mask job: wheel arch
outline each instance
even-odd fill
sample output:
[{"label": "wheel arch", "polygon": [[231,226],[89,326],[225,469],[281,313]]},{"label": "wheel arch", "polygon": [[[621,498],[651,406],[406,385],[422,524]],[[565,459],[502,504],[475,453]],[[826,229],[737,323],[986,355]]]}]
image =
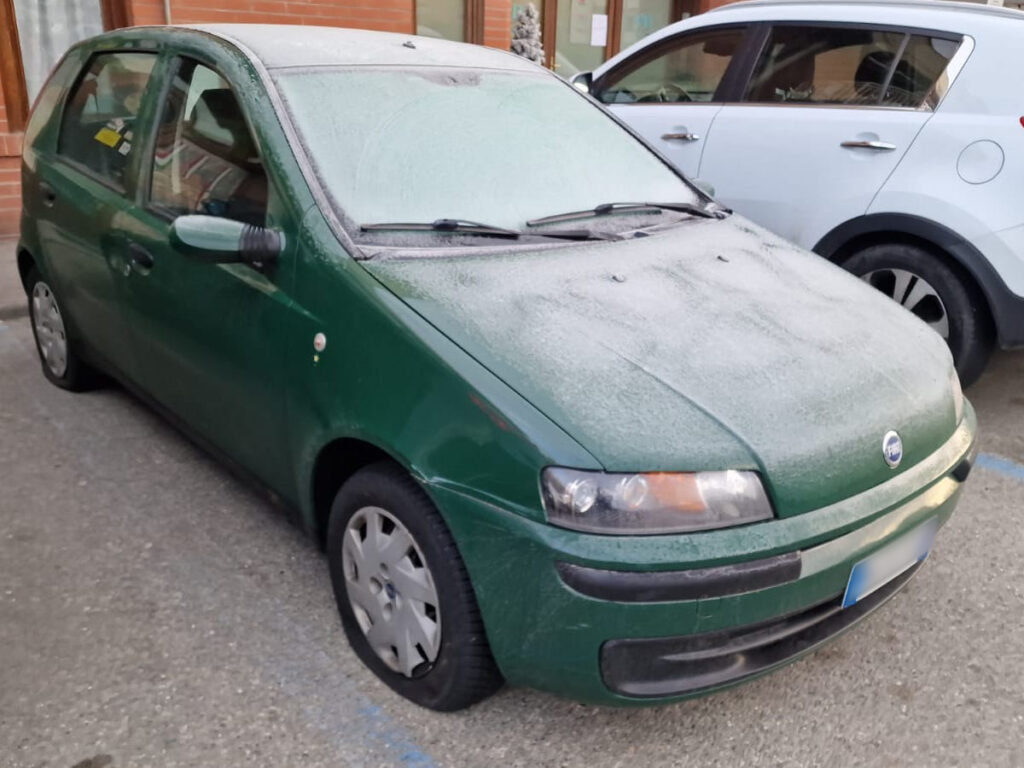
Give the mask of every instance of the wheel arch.
[{"label": "wheel arch", "polygon": [[835,228],[818,241],[812,251],[838,265],[851,255],[869,246],[895,242],[922,247],[948,263],[970,280],[974,288],[985,303],[985,308],[994,324],[1001,347],[1024,346],[1024,299],[1012,293],[989,261],[975,246],[948,227],[925,218],[907,214],[882,213],[865,215],[847,221]]},{"label": "wheel arch", "polygon": [[20,280],[27,295],[29,289],[28,280],[30,272],[34,269],[38,270],[39,268],[35,258],[25,247],[19,246],[17,250],[17,267]]},{"label": "wheel arch", "polygon": [[388,460],[407,470],[405,465],[384,449],[368,441],[353,437],[338,437],[325,444],[319,451],[313,463],[310,481],[310,498],[312,506],[312,534],[320,545],[324,546],[328,520],[333,500],[343,484],[360,469],[377,462]]}]

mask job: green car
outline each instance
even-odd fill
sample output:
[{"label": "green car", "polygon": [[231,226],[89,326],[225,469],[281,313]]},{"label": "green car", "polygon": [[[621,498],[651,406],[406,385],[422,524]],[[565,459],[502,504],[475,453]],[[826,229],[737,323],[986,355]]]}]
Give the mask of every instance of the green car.
[{"label": "green car", "polygon": [[448,711],[475,703],[507,681],[602,704],[654,704],[711,692],[757,677],[816,648],[877,608],[907,583],[953,510],[974,458],[976,418],[962,395],[945,343],[926,325],[869,286],[734,215],[690,183],[593,101],[550,73],[505,52],[431,39],[336,29],[258,26],[126,29],[71,48],[37,99],[24,142],[22,231],[17,255],[44,374],[55,385],[77,391],[109,376],[121,382],[279,501],[325,547],[343,628],[360,659],[396,692],[426,707]]}]

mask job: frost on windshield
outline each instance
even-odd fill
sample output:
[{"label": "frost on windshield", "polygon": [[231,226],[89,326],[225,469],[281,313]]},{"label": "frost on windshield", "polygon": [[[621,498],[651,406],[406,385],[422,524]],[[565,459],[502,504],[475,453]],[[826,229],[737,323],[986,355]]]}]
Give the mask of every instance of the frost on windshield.
[{"label": "frost on windshield", "polygon": [[[785,482],[775,501],[796,505],[827,487],[840,499],[861,489],[877,473],[882,435],[889,429],[903,430],[905,443],[933,450],[952,433],[952,403],[948,384],[951,362],[943,341],[932,330],[890,300],[843,271],[737,218],[721,222],[695,221],[650,237],[620,242],[576,245],[556,250],[427,259],[387,259],[365,265],[413,307],[577,439],[608,468],[621,471],[750,468],[763,470],[769,482]],[[829,478],[807,472],[825,457],[832,463]]]},{"label": "frost on windshield", "polygon": [[564,83],[548,74],[435,68],[382,70],[362,68],[279,73],[277,81],[322,184],[347,218],[361,224],[388,222],[427,222],[443,218],[465,219],[518,229],[528,219],[614,201],[695,201],[692,190],[665,164],[600,110]]}]

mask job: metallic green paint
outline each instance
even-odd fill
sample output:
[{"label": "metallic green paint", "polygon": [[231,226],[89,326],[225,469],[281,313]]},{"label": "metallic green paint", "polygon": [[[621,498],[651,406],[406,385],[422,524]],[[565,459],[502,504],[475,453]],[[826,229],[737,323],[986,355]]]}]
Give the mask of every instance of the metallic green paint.
[{"label": "metallic green paint", "polygon": [[[336,440],[360,440],[390,455],[424,485],[451,529],[472,577],[496,659],[509,680],[601,703],[635,703],[605,690],[598,671],[599,644],[609,638],[682,634],[746,624],[798,609],[841,592],[852,564],[885,541],[932,515],[944,521],[952,512],[961,486],[948,476],[973,443],[976,420],[968,403],[962,424],[953,424],[948,356],[908,318],[814,259],[814,287],[890,317],[895,330],[914,340],[886,343],[928,369],[896,385],[884,361],[829,361],[827,348],[815,347],[816,360],[830,371],[820,399],[790,371],[774,391],[759,391],[758,402],[779,409],[777,443],[765,439],[767,425],[723,422],[721,411],[748,394],[755,375],[716,382],[724,397],[699,401],[687,390],[678,359],[658,359],[659,350],[681,351],[664,340],[680,330],[648,322],[627,339],[652,338],[654,347],[629,349],[617,338],[581,381],[539,375],[553,360],[536,352],[516,360],[517,343],[468,311],[467,286],[481,288],[501,321],[516,323],[508,308],[544,301],[559,332],[588,317],[576,300],[574,278],[597,300],[618,289],[603,282],[613,259],[641,286],[650,275],[684,291],[687,263],[657,257],[659,247],[687,252],[687,229],[635,243],[579,246],[455,259],[357,261],[330,210],[323,210],[268,96],[262,70],[229,42],[199,31],[141,28],[111,33],[72,49],[48,85],[29,124],[23,167],[24,209],[20,242],[63,300],[71,334],[88,356],[146,393],[296,509],[310,533],[320,521],[312,482],[319,455]],[[235,88],[253,130],[270,180],[269,226],[286,233],[284,252],[261,270],[245,264],[207,264],[170,246],[170,221],[146,206],[152,130],[175,56],[191,56],[218,70]],[[781,518],[760,524],[684,536],[614,537],[583,534],[546,525],[538,487],[540,471],[548,466],[627,470],[752,468],[762,472]],[[140,112],[137,142],[123,193],[55,155],[60,106],[83,63],[96,51],[121,48],[155,51],[161,57]],[[558,560],[614,570],[672,570],[736,562],[801,549],[815,565],[797,582],[717,600],[620,605],[582,597],[560,583],[553,566]],[[769,307],[744,288],[713,310],[737,313],[744,336],[718,342],[741,346],[785,338],[784,355],[801,355],[801,333],[779,326]],[[708,250],[762,271],[767,257],[751,249],[761,236],[721,223],[723,239]],[[881,461],[881,423],[909,436],[903,465],[894,473]],[[865,429],[832,436],[815,421],[854,406],[863,410]],[[729,292],[735,268],[701,284]],[[524,259],[533,259],[529,280],[506,279]],[[152,255],[151,268],[131,260],[130,244]],[[43,199],[42,182],[57,195],[52,207]],[[743,240],[745,250],[727,251],[728,238]],[[665,430],[678,422],[689,426],[682,437]],[[314,336],[323,333],[327,346],[314,350]],[[872,383],[884,389],[876,399],[865,388]],[[799,388],[803,398],[785,395],[784,387]],[[732,371],[744,372],[743,360],[731,359]],[[602,397],[587,404],[587,390]]]}]

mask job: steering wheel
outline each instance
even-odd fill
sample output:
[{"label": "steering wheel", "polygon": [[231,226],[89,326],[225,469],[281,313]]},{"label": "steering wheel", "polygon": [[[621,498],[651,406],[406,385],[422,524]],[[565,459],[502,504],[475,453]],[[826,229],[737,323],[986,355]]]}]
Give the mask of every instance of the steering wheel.
[{"label": "steering wheel", "polygon": [[667,103],[688,102],[693,102],[694,99],[686,89],[674,83],[665,83],[656,92],[658,101]]}]

